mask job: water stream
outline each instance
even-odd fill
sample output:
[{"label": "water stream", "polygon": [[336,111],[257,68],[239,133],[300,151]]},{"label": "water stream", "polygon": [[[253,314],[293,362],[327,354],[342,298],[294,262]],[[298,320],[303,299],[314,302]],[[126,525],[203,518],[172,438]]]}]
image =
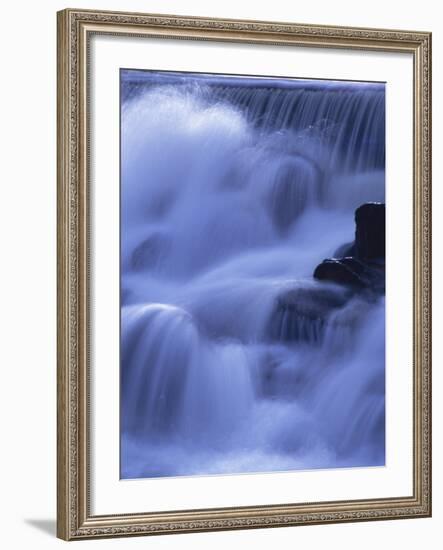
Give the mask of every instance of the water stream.
[{"label": "water stream", "polygon": [[384,297],[369,301],[339,286],[313,281],[312,272],[317,264],[354,236],[354,209],[365,201],[384,201],[385,125],[384,85],[378,84],[201,76],[124,70],[122,74],[121,187],[121,478],[211,474],[382,465],[385,459],[384,410]]}]

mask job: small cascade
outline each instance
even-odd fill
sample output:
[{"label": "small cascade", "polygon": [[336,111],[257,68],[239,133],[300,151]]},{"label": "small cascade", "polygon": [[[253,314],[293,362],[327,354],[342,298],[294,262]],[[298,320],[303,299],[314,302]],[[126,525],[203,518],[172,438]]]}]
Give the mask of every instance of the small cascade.
[{"label": "small cascade", "polygon": [[184,438],[189,442],[200,440],[222,441],[245,419],[252,402],[252,383],[246,353],[243,347],[233,343],[209,343],[202,338],[191,316],[180,308],[158,304],[143,306],[128,306],[122,309],[123,342],[122,361],[125,366],[125,372],[122,378],[122,409],[123,429],[136,437],[148,440],[152,437]]},{"label": "small cascade", "polygon": [[198,356],[199,348],[198,332],[192,322],[191,316],[179,308],[158,304],[127,306],[122,311],[122,363],[126,366],[122,378],[122,428],[138,436],[143,437],[158,433],[168,434],[178,429],[180,420],[185,387],[190,367]]}]

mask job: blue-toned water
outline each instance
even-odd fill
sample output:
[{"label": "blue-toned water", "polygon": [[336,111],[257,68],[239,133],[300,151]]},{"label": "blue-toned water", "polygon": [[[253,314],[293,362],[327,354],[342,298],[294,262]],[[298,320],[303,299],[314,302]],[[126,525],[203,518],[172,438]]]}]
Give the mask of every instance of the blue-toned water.
[{"label": "blue-toned water", "polygon": [[[314,267],[344,243],[354,239],[354,208],[367,201],[384,201],[385,107],[384,85],[264,79],[244,79],[127,71],[122,73],[121,276],[121,476],[125,478],[271,471],[385,464],[384,393],[384,298],[349,297],[347,289],[312,280]],[[279,304],[295,299],[296,309],[279,310]],[[334,306],[324,314],[326,301]]]}]

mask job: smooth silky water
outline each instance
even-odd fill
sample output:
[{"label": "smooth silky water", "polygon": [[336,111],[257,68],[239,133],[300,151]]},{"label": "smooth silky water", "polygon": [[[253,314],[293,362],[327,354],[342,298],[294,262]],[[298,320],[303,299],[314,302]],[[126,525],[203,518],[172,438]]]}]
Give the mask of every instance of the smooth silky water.
[{"label": "smooth silky water", "polygon": [[385,201],[385,96],[383,84],[200,76],[179,74],[121,71],[121,478],[132,478],[384,465],[385,457],[385,317],[383,296],[368,302],[357,294],[328,316],[326,324],[305,315],[275,316],[280,297],[300,289],[316,294],[325,290],[339,301],[347,289],[312,279],[314,267],[355,236],[354,209],[365,201]]}]

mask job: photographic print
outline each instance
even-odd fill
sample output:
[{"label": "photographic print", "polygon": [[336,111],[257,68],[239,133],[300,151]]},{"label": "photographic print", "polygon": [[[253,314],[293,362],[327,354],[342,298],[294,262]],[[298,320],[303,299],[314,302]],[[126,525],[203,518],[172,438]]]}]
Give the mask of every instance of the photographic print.
[{"label": "photographic print", "polygon": [[119,12],[67,9],[57,13],[57,536],[65,540],[293,526],[430,517],[431,507],[431,32]]},{"label": "photographic print", "polygon": [[385,455],[385,84],[379,83],[127,70],[121,70],[121,478],[132,478],[285,471],[302,469],[383,466]]}]

